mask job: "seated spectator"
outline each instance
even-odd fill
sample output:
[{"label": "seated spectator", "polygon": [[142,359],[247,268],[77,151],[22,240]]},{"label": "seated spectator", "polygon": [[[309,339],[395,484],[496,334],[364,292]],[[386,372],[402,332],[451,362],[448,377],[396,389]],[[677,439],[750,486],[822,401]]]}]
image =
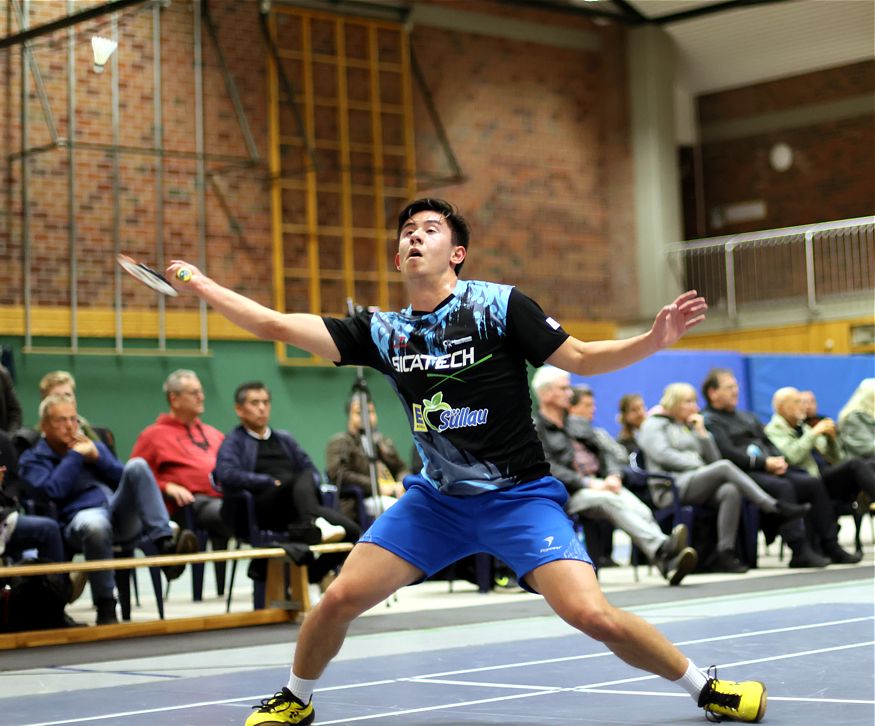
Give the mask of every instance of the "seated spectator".
[{"label": "seated spectator", "polygon": [[22,427],[22,410],[16,394],[11,374],[4,366],[0,365],[0,433],[13,434]]},{"label": "seated spectator", "polygon": [[[19,498],[24,492],[24,485],[17,475],[16,457],[12,441],[0,431],[0,560],[7,560],[15,563],[20,561],[26,551],[35,550],[39,559],[63,563],[65,556],[62,537],[58,522],[48,517],[25,514],[20,505]],[[71,573],[70,578],[68,603],[77,599],[81,594],[87,581],[84,573]],[[67,627],[81,626],[64,612],[61,624]],[[56,623],[43,627],[58,627]]]},{"label": "seated spectator", "polygon": [[846,453],[850,456],[865,460],[870,466],[875,465],[875,378],[866,378],[861,382],[839,414],[838,419],[838,425],[840,441]]},{"label": "seated spectator", "polygon": [[670,537],[663,533],[647,505],[622,485],[621,472],[622,461],[615,457],[614,447],[622,448],[605,433],[612,447],[604,447],[605,439],[596,435],[588,419],[569,415],[572,392],[569,373],[551,366],[543,366],[536,371],[531,384],[539,407],[534,416],[535,425],[553,476],[563,482],[569,495],[564,507],[570,514],[581,513],[589,517],[607,519],[630,536],[633,541],[658,568],[671,585],[678,585],[697,563],[696,550],[686,546],[687,534],[685,525],[677,526]]},{"label": "seated spectator", "polygon": [[10,438],[4,433],[0,431],[0,556],[6,555],[14,560],[26,549],[38,549],[39,556],[56,561],[64,561],[64,552],[59,528],[57,522],[47,517],[31,516],[24,514],[19,501],[24,492],[24,485],[17,473],[17,463],[14,448]]},{"label": "seated spectator", "polygon": [[218,452],[215,478],[225,492],[243,489],[251,491],[254,495],[256,519],[261,528],[284,532],[291,524],[303,522],[312,523],[320,529],[323,542],[356,541],[362,532],[355,523],[335,510],[321,505],[314,484],[314,474],[318,476],[315,464],[288,431],[270,428],[271,401],[270,392],[262,382],[243,383],[235,392],[235,412],[241,423],[227,435]]},{"label": "seated spectator", "polygon": [[647,415],[647,410],[643,398],[640,394],[633,393],[622,396],[619,402],[618,422],[621,427],[616,440],[626,449],[627,454],[631,455],[638,450],[636,435]]},{"label": "seated spectator", "polygon": [[765,433],[782,453],[790,466],[798,466],[814,477],[819,475],[833,499],[852,503],[863,491],[872,501],[875,497],[875,472],[860,458],[846,456],[841,448],[835,423],[831,418],[823,418],[813,428],[804,423],[802,405],[798,390],[791,387],[784,387],[775,392],[772,400],[773,416],[765,428]]},{"label": "seated spectator", "polygon": [[[571,403],[568,412],[570,416],[581,419],[586,422],[584,426],[591,430],[593,437],[597,440],[599,448],[610,453],[610,458],[622,467],[627,461],[625,453],[604,428],[595,428],[591,426],[596,412],[595,398],[592,390],[587,384],[579,384],[572,387]],[[584,525],[588,551],[598,568],[615,567],[619,565],[612,559],[614,526],[609,519],[600,519],[587,516]]]},{"label": "seated spectator", "polygon": [[810,426],[816,425],[823,417],[818,412],[818,403],[814,392],[810,390],[807,390],[798,392],[802,401],[803,413],[806,423]]},{"label": "seated spectator", "polygon": [[[74,377],[68,371],[56,370],[43,375],[39,385],[40,401],[51,395],[64,395],[76,401],[76,383]],[[79,430],[94,442],[101,441],[115,454],[115,443],[111,433],[106,429],[100,429],[93,427],[84,416],[79,413]]]},{"label": "seated spectator", "polygon": [[401,480],[409,472],[391,439],[382,436],[377,427],[378,420],[374,403],[369,401],[370,424],[373,435],[376,455],[377,483],[380,494],[380,503],[375,502],[371,484],[369,460],[363,440],[365,436],[359,394],[355,391],[347,401],[345,409],[348,417],[346,432],[335,434],[328,442],[326,452],[326,466],[328,479],[339,488],[342,512],[361,525],[356,504],[359,497],[363,498],[366,513],[371,519],[387,509],[405,492]]},{"label": "seated spectator", "polygon": [[[776,515],[783,522],[804,516],[811,507],[777,499],[765,491],[729,460],[722,458],[713,438],[705,427],[697,401],[695,389],[687,383],[672,383],[665,388],[660,404],[663,412],[649,416],[640,427],[638,442],[647,460],[648,468],[673,473],[682,505],[710,505],[717,509],[717,549],[712,569],[732,573],[744,573],[749,568],[735,556],[735,544],[743,499],[750,501],[762,511]],[[671,505],[671,489],[658,482],[651,482],[651,493],[656,506],[663,507]]]},{"label": "seated spectator", "polygon": [[216,456],[224,437],[222,433],[199,419],[204,410],[204,394],[201,382],[193,370],[179,369],[170,374],[163,385],[170,412],[160,414],[154,423],[143,430],[135,442],[131,456],[145,459],[164,497],[167,508],[174,520],[182,526],[186,524],[181,508],[191,505],[194,519],[194,527],[208,531],[214,549],[226,549],[228,539],[234,534],[221,517],[221,494],[213,487],[211,477],[216,465]]},{"label": "seated spectator", "polygon": [[[51,395],[41,402],[39,411],[42,439],[22,456],[20,463],[21,476],[32,490],[55,504],[65,540],[74,547],[82,550],[87,560],[104,560],[113,558],[113,543],[133,543],[143,535],[152,540],[160,554],[190,553],[197,550],[196,538],[190,531],[184,531],[175,536],[152,475],[144,461],[132,458],[124,467],[102,442],[94,442],[80,431],[75,402],[67,396]],[[113,571],[90,572],[89,579],[99,624],[117,623]],[[169,580],[180,576],[183,566],[164,568]]]},{"label": "seated spectator", "polygon": [[[852,563],[860,558],[843,550],[838,543],[838,525],[836,512],[826,488],[820,479],[809,475],[800,469],[791,468],[782,454],[767,437],[763,425],[753,413],[738,409],[739,386],[735,376],[729,369],[715,368],[709,372],[702,386],[702,392],[707,404],[704,416],[706,426],[713,436],[722,456],[730,460],[771,495],[781,500],[810,503],[811,510],[805,521],[788,521],[777,529],[793,553],[789,566],[818,566],[819,562],[827,559],[837,563]],[[768,542],[774,537],[770,522],[765,522],[763,528]],[[813,551],[809,539],[828,557]]]}]

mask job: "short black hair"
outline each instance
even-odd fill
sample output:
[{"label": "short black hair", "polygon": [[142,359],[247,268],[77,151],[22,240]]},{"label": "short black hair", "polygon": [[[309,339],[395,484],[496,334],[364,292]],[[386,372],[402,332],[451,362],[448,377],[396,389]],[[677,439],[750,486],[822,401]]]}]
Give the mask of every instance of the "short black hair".
[{"label": "short black hair", "polygon": [[715,367],[708,372],[701,388],[702,395],[706,405],[710,405],[710,401],[709,392],[719,388],[719,377],[722,375],[730,375],[734,376],[734,372],[727,368]]},{"label": "short black hair", "polygon": [[[434,198],[422,198],[411,202],[399,213],[397,232],[399,236],[402,228],[409,219],[416,214],[423,211],[434,211],[439,213],[447,222],[451,229],[453,245],[464,247],[467,251],[470,237],[470,228],[468,223],[455,206],[445,200]],[[454,272],[459,275],[465,261],[457,264]]]},{"label": "short black hair", "polygon": [[234,400],[237,405],[241,405],[245,403],[248,392],[253,391],[266,390],[270,399],[270,390],[262,381],[252,381],[251,382],[241,383],[236,389],[234,395]]}]

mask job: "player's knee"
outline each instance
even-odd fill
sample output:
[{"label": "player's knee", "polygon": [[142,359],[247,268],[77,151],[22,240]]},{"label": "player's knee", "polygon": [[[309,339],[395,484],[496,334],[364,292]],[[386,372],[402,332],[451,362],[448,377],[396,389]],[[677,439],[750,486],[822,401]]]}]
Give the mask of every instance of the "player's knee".
[{"label": "player's knee", "polygon": [[349,586],[341,580],[336,580],[325,592],[319,602],[319,607],[323,616],[335,621],[350,622],[372,605],[366,601],[355,588]]},{"label": "player's knee", "polygon": [[621,635],[619,622],[615,615],[615,609],[605,601],[598,603],[584,603],[576,608],[572,616],[571,624],[593,639],[603,642],[611,642],[619,639]]}]

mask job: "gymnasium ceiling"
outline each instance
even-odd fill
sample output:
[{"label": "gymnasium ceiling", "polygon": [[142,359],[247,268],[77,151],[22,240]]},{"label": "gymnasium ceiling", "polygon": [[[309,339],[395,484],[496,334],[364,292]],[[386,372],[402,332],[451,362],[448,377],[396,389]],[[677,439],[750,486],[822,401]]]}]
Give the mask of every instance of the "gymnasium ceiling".
[{"label": "gymnasium ceiling", "polygon": [[684,83],[690,93],[700,94],[875,58],[875,2],[871,0],[497,0],[502,3],[555,8],[559,12],[587,15],[600,22],[619,22],[632,27],[648,24],[658,24],[672,37],[678,48]]},{"label": "gymnasium ceiling", "polygon": [[[549,9],[561,13],[586,16],[598,23],[621,23],[631,28],[651,23],[662,27],[675,40],[680,60],[681,82],[687,91],[696,95],[875,58],[875,0],[489,0],[494,3]],[[257,0],[244,0],[255,7],[269,7],[271,2],[322,6],[340,11],[360,10],[364,7],[390,9],[402,13],[421,0]],[[90,6],[88,15],[149,2],[145,0],[113,0]],[[0,40],[0,49],[18,44],[22,36],[15,33]],[[215,5],[240,0],[201,0]],[[61,17],[52,32],[66,25]],[[422,0],[432,5],[440,5],[439,0]],[[166,5],[174,0],[162,0]]]}]

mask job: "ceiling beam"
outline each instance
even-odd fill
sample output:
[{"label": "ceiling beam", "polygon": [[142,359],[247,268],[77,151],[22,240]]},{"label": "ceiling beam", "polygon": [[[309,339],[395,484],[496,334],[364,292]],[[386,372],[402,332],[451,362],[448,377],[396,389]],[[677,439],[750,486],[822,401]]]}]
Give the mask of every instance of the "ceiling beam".
[{"label": "ceiling beam", "polygon": [[715,13],[729,11],[742,8],[784,2],[789,0],[726,0],[725,2],[717,3],[699,7],[676,13],[650,18],[648,22],[658,25],[662,25],[708,15]]},{"label": "ceiling beam", "polygon": [[148,0],[113,0],[102,5],[96,6],[88,9],[27,30],[14,35],[10,35],[0,39],[0,50],[17,45],[91,19],[109,13],[117,12],[131,6],[142,3]]}]

